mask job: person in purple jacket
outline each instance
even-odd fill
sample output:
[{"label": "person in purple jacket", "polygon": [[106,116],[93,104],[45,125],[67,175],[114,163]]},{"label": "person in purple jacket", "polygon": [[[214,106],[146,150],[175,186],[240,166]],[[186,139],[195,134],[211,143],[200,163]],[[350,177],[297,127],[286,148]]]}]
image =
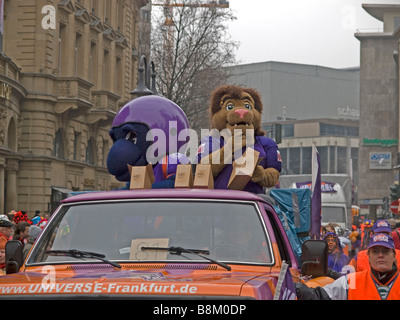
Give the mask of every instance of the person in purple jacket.
[{"label": "person in purple jacket", "polygon": [[338,272],[344,272],[343,267],[347,265],[348,264],[350,260],[348,256],[344,253],[342,248],[338,237],[334,232],[329,232],[324,236],[324,240],[327,242],[328,246],[328,268]]},{"label": "person in purple jacket", "polygon": [[201,140],[197,155],[197,159],[198,163],[206,163],[211,164],[214,180],[214,187],[217,189],[226,189],[233,169],[232,162],[240,157],[248,147],[258,151],[260,160],[254,171],[250,181],[246,185],[243,190],[255,193],[263,193],[263,188],[270,188],[277,185],[282,167],[282,162],[278,147],[274,140],[264,136],[265,132],[261,130],[261,121],[262,103],[259,93],[253,89],[230,85],[226,85],[217,88],[212,94],[211,98],[210,111],[213,130],[210,135],[205,137]]}]

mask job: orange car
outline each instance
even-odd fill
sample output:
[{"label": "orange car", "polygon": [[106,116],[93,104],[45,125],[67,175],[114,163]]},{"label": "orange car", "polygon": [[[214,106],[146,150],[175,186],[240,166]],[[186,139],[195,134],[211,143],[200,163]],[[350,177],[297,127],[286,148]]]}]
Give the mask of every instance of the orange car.
[{"label": "orange car", "polygon": [[[193,298],[292,299],[296,297],[293,283],[300,280],[299,266],[279,218],[270,203],[257,195],[241,191],[223,190],[168,189],[164,190],[126,190],[84,193],[65,199],[53,214],[49,222],[38,238],[25,261],[21,261],[21,244],[17,241],[9,241],[6,247],[6,275],[0,277],[0,298],[17,297],[46,299],[55,297],[68,299],[93,298],[144,298],[189,299]],[[322,247],[317,254],[325,252]],[[327,264],[321,263],[322,270]]]}]

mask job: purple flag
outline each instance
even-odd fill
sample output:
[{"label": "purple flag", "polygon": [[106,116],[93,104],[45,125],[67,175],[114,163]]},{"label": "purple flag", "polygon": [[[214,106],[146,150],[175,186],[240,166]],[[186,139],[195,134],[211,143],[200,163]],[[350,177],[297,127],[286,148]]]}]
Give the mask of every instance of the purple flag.
[{"label": "purple flag", "polygon": [[277,283],[275,292],[274,296],[274,300],[295,300],[296,298],[296,292],[293,281],[290,271],[289,266],[285,261],[282,261],[282,265],[279,277]]},{"label": "purple flag", "polygon": [[321,180],[320,161],[320,157],[315,145],[312,145],[312,184],[311,219],[311,224],[310,237],[314,239],[319,239],[321,230]]}]

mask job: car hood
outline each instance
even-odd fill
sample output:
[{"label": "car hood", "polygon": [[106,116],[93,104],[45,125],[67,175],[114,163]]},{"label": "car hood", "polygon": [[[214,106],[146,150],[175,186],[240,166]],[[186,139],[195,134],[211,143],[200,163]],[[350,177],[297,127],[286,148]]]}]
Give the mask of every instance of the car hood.
[{"label": "car hood", "polygon": [[12,295],[29,297],[60,296],[78,298],[84,296],[99,296],[149,297],[176,298],[180,296],[197,298],[202,297],[237,297],[261,299],[272,299],[279,273],[273,273],[245,271],[228,271],[219,267],[212,271],[208,265],[202,271],[197,265],[195,269],[174,268],[158,268],[142,270],[134,270],[124,267],[120,270],[112,268],[95,268],[91,265],[77,265],[64,268],[48,266],[38,269],[0,277],[0,298]]}]

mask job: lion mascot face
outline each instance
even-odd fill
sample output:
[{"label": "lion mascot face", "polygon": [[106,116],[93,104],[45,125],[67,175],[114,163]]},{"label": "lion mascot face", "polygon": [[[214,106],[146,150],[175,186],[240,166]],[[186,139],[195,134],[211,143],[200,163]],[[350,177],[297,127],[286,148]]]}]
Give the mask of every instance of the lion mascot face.
[{"label": "lion mascot face", "polygon": [[226,85],[217,88],[211,95],[211,103],[210,108],[212,127],[222,131],[223,129],[227,129],[231,130],[232,134],[235,129],[240,129],[244,135],[247,129],[254,129],[254,136],[260,136],[264,135],[264,131],[261,128],[261,120],[262,104],[260,94],[255,89],[238,87],[239,86]]},{"label": "lion mascot face", "polygon": [[[232,169],[232,165],[225,161],[233,153],[244,152],[248,146],[252,148],[259,153],[259,161],[253,172],[251,179],[247,184],[243,190],[258,193],[263,193],[263,187],[267,188],[274,187],[278,182],[282,166],[281,159],[277,144],[271,139],[265,136],[265,132],[261,128],[261,122],[262,104],[260,94],[254,89],[231,85],[226,85],[216,88],[211,95],[209,111],[211,116],[211,124],[213,129],[217,129],[218,133],[213,132],[201,140],[197,155],[197,161],[206,164],[211,164],[212,171],[214,179],[214,187],[220,189],[227,188]],[[235,141],[238,133],[242,135],[237,145]]]}]

